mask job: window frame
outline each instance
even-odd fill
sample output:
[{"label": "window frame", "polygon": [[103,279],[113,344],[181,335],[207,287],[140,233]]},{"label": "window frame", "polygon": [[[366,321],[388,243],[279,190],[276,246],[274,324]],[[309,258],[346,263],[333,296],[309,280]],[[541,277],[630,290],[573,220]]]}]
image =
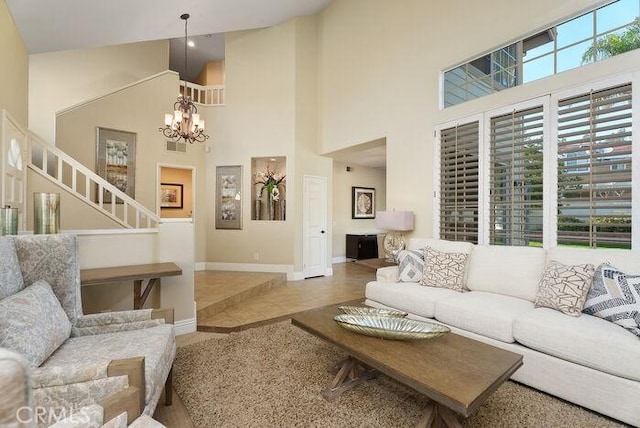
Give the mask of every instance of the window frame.
[{"label": "window frame", "polygon": [[[440,141],[442,130],[480,120],[479,133],[479,159],[478,172],[479,176],[478,215],[479,228],[478,233],[478,245],[489,245],[490,221],[490,176],[490,118],[541,105],[543,106],[543,221],[543,248],[547,249],[557,246],[558,234],[557,192],[558,182],[558,101],[577,96],[593,91],[599,91],[628,83],[632,84],[632,115],[631,124],[632,142],[632,183],[640,183],[640,70],[631,72],[610,76],[566,89],[553,91],[535,98],[499,107],[439,124],[434,129],[433,179],[434,183],[433,202],[433,236],[440,239],[440,188],[441,184]],[[640,184],[632,186],[632,220],[631,251],[640,251]]]}]

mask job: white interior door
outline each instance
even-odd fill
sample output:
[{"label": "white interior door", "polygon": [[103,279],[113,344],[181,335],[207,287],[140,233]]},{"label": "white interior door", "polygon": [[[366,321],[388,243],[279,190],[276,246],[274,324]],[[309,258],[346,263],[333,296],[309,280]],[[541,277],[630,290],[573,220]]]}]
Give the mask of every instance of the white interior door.
[{"label": "white interior door", "polygon": [[325,275],[327,264],[327,177],[309,176],[304,176],[304,206],[303,219],[304,223],[303,238],[303,269],[305,278]]},{"label": "white interior door", "polygon": [[2,169],[2,184],[0,206],[5,207],[17,208],[19,211],[19,222],[18,226],[19,230],[24,230],[25,212],[26,178],[25,174],[27,155],[27,135],[9,115],[3,112],[2,123],[2,133],[0,147],[1,151]]}]

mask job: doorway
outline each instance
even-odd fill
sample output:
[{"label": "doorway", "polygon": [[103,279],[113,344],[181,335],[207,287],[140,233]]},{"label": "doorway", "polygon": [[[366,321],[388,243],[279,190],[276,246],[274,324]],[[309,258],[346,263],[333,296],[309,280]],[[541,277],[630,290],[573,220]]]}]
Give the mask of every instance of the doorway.
[{"label": "doorway", "polygon": [[194,217],[195,201],[195,168],[191,167],[168,165],[159,165],[159,170],[158,174],[159,180],[158,213],[162,219],[189,219]]},{"label": "doorway", "polygon": [[327,268],[327,181],[326,177],[312,176],[304,175],[304,182],[303,198],[304,202],[303,223],[303,269],[304,277],[307,278],[318,276],[324,276]]}]

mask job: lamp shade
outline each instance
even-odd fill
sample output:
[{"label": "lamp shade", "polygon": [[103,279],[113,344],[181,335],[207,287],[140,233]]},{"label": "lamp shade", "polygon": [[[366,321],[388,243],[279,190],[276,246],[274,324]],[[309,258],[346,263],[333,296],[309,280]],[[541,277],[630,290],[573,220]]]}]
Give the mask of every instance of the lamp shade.
[{"label": "lamp shade", "polygon": [[376,214],[375,224],[377,228],[384,230],[401,231],[409,231],[413,230],[414,224],[414,213],[410,211],[383,211]]}]

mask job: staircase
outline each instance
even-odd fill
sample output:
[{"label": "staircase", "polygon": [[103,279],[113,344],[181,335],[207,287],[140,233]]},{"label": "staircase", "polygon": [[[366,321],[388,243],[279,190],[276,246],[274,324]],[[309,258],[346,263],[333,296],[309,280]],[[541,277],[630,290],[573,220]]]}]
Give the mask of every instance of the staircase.
[{"label": "staircase", "polygon": [[71,157],[54,146],[50,145],[32,133],[28,132],[29,161],[27,165],[30,169],[47,179],[120,225],[125,228],[156,228],[160,219],[157,215],[89,169]]}]

